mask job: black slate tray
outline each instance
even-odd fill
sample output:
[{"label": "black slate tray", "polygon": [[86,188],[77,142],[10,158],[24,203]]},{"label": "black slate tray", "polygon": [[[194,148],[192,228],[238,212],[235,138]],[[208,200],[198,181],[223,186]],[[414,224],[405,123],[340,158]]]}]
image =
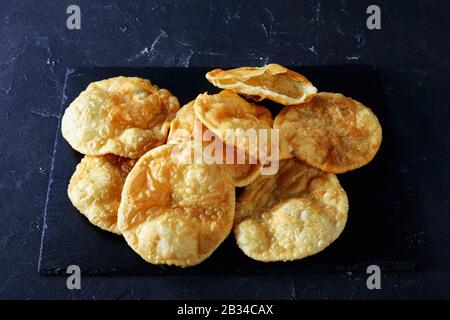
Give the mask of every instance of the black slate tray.
[{"label": "black slate tray", "polygon": [[[235,244],[232,234],[210,258],[198,266],[186,269],[148,264],[129,248],[121,237],[111,234],[91,225],[71,204],[66,192],[70,178],[82,155],[73,150],[62,137],[59,125],[57,130],[44,217],[44,223],[38,272],[49,275],[64,274],[68,265],[77,264],[84,274],[107,274],[124,275],[135,274],[150,275],[173,274],[269,274],[336,271],[343,272],[365,272],[368,265],[376,263],[384,270],[413,270],[416,264],[414,251],[409,242],[410,235],[408,223],[408,203],[402,192],[402,181],[395,167],[399,157],[392,142],[399,128],[386,127],[387,114],[383,100],[383,93],[374,68],[367,66],[322,66],[317,67],[291,67],[305,75],[322,91],[340,92],[356,99],[371,107],[378,117],[383,127],[383,143],[375,159],[368,165],[355,171],[338,176],[349,197],[350,208],[348,223],[341,237],[322,253],[299,261],[284,263],[263,263],[252,260],[244,255]],[[153,83],[172,91],[183,104],[195,98],[197,94],[205,91],[218,92],[203,76],[209,68],[74,68],[67,71],[59,119],[70,103],[90,82],[118,75],[137,76],[151,79]],[[264,104],[276,113],[280,107],[268,102]]]}]

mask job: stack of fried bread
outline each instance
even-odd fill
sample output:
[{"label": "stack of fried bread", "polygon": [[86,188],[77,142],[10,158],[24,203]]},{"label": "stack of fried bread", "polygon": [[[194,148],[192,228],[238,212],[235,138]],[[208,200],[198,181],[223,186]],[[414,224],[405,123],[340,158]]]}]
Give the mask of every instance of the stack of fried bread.
[{"label": "stack of fried bread", "polygon": [[[344,229],[349,209],[348,198],[336,175],[364,166],[372,160],[380,147],[383,131],[375,114],[361,103],[338,93],[320,92],[302,75],[275,63],[261,67],[244,67],[228,70],[215,69],[206,74],[206,79],[221,90],[218,94],[200,93],[194,101],[185,101],[181,109],[178,99],[168,90],[159,88],[148,80],[134,77],[116,77],[91,83],[65,110],[61,128],[63,136],[74,149],[85,155],[77,166],[68,186],[68,196],[73,204],[93,225],[123,236],[130,247],[149,263],[186,267],[196,265],[208,258],[233,231],[238,247],[250,258],[264,262],[297,260],[320,252],[337,239]],[[264,99],[273,100],[270,109],[257,104]],[[276,164],[277,171],[264,170]]]}]

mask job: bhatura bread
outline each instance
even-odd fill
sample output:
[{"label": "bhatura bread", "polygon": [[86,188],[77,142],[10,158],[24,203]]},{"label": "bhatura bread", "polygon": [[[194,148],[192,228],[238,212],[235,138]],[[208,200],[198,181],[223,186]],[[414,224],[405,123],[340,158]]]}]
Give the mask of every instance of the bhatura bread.
[{"label": "bhatura bread", "polygon": [[135,160],[120,157],[113,155],[106,155],[104,156],[85,156],[77,166],[75,171],[71,178],[68,188],[68,196],[74,206],[93,224],[105,230],[118,234],[120,234],[117,224],[117,215],[120,202],[122,189],[127,175],[134,164]]},{"label": "bhatura bread", "polygon": [[211,71],[206,74],[206,78],[214,85],[220,88],[230,90],[247,96],[257,101],[260,101],[267,98],[283,105],[289,105],[300,104],[310,100],[317,90],[305,76],[277,64],[270,64],[262,67],[241,67],[228,70],[216,69]]},{"label": "bhatura bread", "polygon": [[[167,143],[174,144],[194,140],[194,127],[196,123],[199,125],[198,131],[202,137],[203,146],[206,146],[216,139],[220,140],[223,145],[222,146],[223,163],[228,169],[232,177],[236,187],[242,187],[247,185],[253,181],[259,174],[262,168],[262,164],[258,162],[256,163],[250,163],[248,157],[245,158],[245,163],[238,163],[237,158],[238,149],[222,142],[219,137],[210,131],[209,134],[212,139],[205,141],[204,136],[208,129],[203,125],[201,123],[195,115],[194,108],[195,99],[181,108],[180,108],[171,124]],[[226,163],[226,157],[229,152],[233,153],[234,163]]]},{"label": "bhatura bread", "polygon": [[323,171],[334,173],[341,173],[361,167],[372,160],[380,147],[382,139],[382,130],[376,115],[367,107],[357,101],[337,93],[320,92],[315,95],[312,100],[302,105],[284,107],[274,120],[274,127],[280,129],[280,135],[291,145],[294,156]]},{"label": "bhatura bread", "polygon": [[96,156],[108,154],[113,154],[130,158],[138,158],[149,150],[166,142],[170,122],[179,108],[179,100],[167,90],[157,88],[147,80],[135,77],[125,77],[121,76],[91,83],[70,105],[65,111],[62,121],[62,132],[63,136],[73,148],[83,154]]},{"label": "bhatura bread", "polygon": [[345,227],[348,211],[348,199],[337,178],[334,174],[322,172],[296,159],[281,160],[278,174],[270,176],[260,176],[244,189],[237,202],[234,232],[238,246],[250,258],[264,262],[297,260],[320,252],[337,239]]},{"label": "bhatura bread", "polygon": [[233,223],[235,208],[235,188],[232,179],[224,165],[210,164],[197,164],[191,161],[183,161],[183,156],[179,160],[175,151],[182,155],[185,147],[189,152],[192,146],[189,142],[185,144],[160,146],[150,151],[140,158],[128,176],[123,189],[118,222],[119,228],[130,247],[149,263],[182,266],[193,266],[207,259],[230,233]]}]

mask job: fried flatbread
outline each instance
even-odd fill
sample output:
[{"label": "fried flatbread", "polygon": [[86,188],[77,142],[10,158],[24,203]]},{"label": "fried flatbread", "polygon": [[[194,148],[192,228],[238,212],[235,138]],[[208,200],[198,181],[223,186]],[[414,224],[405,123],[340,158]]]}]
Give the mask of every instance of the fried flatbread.
[{"label": "fried flatbread", "polygon": [[285,107],[275,118],[274,127],[280,129],[280,135],[291,145],[294,156],[323,171],[335,173],[341,173],[361,167],[371,161],[379,149],[382,139],[382,130],[378,119],[370,109],[359,102],[341,94],[321,92],[316,94],[312,100],[302,105]]},{"label": "fried flatbread", "polygon": [[[237,157],[238,149],[235,147],[229,146],[223,143],[220,138],[211,132],[210,131],[210,136],[215,138],[205,142],[203,136],[208,129],[202,125],[195,115],[194,108],[194,101],[191,101],[179,110],[171,124],[167,143],[180,143],[194,139],[194,128],[196,121],[199,126],[198,130],[202,137],[203,144],[208,145],[212,140],[216,139],[220,140],[223,144],[221,150],[223,157],[222,161],[230,172],[236,187],[242,187],[251,183],[259,174],[262,168],[262,163],[250,163],[248,156],[243,159],[246,163],[237,163],[238,155]],[[226,163],[226,157],[229,152],[235,153],[233,155],[234,163]]]},{"label": "fried flatbread", "polygon": [[135,160],[120,157],[113,155],[106,155],[104,156],[85,156],[77,166],[68,186],[68,196],[72,203],[82,214],[86,216],[91,223],[105,230],[118,234],[120,234],[117,224],[117,215],[120,202],[122,189],[127,175],[134,164]]},{"label": "fried flatbread", "polygon": [[234,232],[238,246],[247,256],[260,261],[285,261],[301,259],[320,252],[338,238],[346,224],[348,209],[348,199],[337,178],[334,174],[322,172],[296,159],[280,161],[280,169],[276,175],[268,176],[260,176],[251,184],[244,189],[237,202]]},{"label": "fried flatbread", "polygon": [[179,101],[168,90],[159,89],[147,80],[134,77],[125,77],[121,76],[91,83],[70,105],[65,111],[62,121],[62,132],[63,136],[75,150],[88,155],[97,155],[113,154],[130,158],[138,158],[148,150],[165,143],[170,123],[179,107]]},{"label": "fried flatbread", "polygon": [[[265,163],[271,155],[271,135],[273,120],[272,116],[269,110],[263,107],[250,103],[235,93],[229,90],[223,90],[219,94],[209,95],[207,93],[201,94],[195,99],[194,108],[196,117],[210,130],[226,143],[244,151],[248,155]],[[262,153],[260,148],[264,148]]]},{"label": "fried flatbread", "polygon": [[206,74],[206,78],[214,85],[223,89],[228,89],[250,97],[257,101],[260,101],[266,98],[284,105],[289,105],[300,104],[310,100],[317,90],[304,76],[277,64],[270,64],[262,67],[242,67],[228,70],[216,69],[211,71]]},{"label": "fried flatbread", "polygon": [[140,158],[128,176],[123,189],[118,221],[119,228],[131,248],[147,261],[153,264],[163,264],[181,266],[193,266],[208,258],[230,233],[233,223],[235,208],[235,188],[231,177],[224,166],[214,164],[210,165],[179,161],[173,152],[177,150],[182,154],[181,148],[191,148],[190,143],[175,145],[171,144],[158,147],[150,151]]}]

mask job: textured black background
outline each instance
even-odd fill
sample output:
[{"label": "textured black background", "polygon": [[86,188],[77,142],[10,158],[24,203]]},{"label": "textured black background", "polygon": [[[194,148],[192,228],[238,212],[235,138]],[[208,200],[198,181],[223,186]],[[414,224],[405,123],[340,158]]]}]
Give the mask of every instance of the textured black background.
[{"label": "textured black background", "polygon": [[[449,188],[449,137],[450,29],[448,1],[273,1],[245,1],[233,3],[226,1],[165,1],[143,4],[136,1],[111,2],[69,1],[0,1],[0,99],[1,103],[0,132],[0,298],[281,298],[288,299],[311,298],[449,298],[450,287]],[[63,81],[65,66],[218,66],[263,64],[267,62],[295,65],[372,64],[380,69],[392,126],[404,128],[397,136],[398,150],[404,158],[396,169],[403,175],[411,204],[409,209],[414,231],[410,241],[417,246],[425,266],[414,273],[383,273],[381,291],[367,291],[365,274],[344,272],[336,274],[310,274],[293,276],[197,277],[83,277],[81,291],[67,291],[64,277],[42,277],[36,272],[44,206]],[[367,5],[377,3],[382,9],[382,30],[370,31],[365,26]],[[69,4],[79,4],[82,12],[82,30],[71,31],[66,28],[66,9]]]}]

